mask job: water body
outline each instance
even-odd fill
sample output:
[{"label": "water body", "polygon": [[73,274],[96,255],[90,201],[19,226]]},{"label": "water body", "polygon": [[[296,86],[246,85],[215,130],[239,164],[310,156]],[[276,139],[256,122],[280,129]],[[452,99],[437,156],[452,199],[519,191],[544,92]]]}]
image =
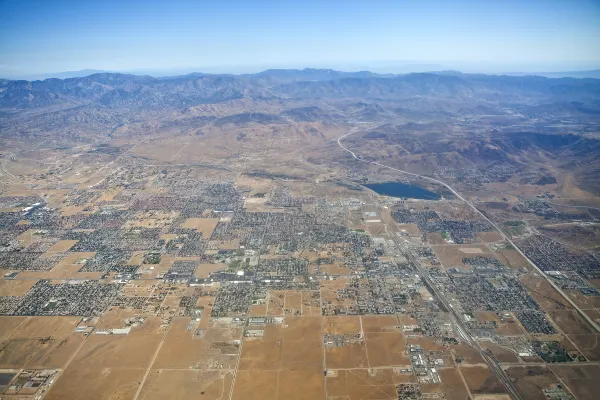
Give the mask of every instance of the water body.
[{"label": "water body", "polygon": [[396,182],[386,182],[382,183],[368,184],[363,185],[381,195],[393,197],[432,200],[438,200],[442,197],[436,193],[435,193],[418,186]]}]

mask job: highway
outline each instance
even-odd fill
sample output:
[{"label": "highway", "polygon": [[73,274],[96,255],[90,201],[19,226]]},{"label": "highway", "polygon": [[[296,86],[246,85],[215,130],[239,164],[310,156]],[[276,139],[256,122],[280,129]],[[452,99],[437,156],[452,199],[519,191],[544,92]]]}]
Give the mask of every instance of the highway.
[{"label": "highway", "polygon": [[[522,398],[516,390],[512,382],[495,357],[483,348],[477,341],[473,339],[468,329],[464,325],[460,316],[448,302],[445,297],[431,281],[428,274],[410,250],[393,237],[394,242],[400,247],[407,258],[414,264],[423,280],[426,282],[433,292],[433,294],[448,311],[459,334],[469,345],[477,349],[486,363],[500,380],[511,397],[516,400],[521,400]],[[378,162],[365,160],[358,156],[351,150],[342,144],[342,140],[348,136],[357,132],[359,128],[355,128],[348,133],[339,137],[337,140],[339,147],[352,155],[357,160],[372,164],[404,174],[427,180],[441,185],[448,189],[452,194],[465,203],[499,232],[501,236],[517,250],[519,254],[525,258],[530,265],[534,268],[600,333],[598,325],[579,308],[533,261],[529,259],[511,239],[492,221],[474,205],[459,194],[456,190],[446,183],[436,179],[387,166]]]},{"label": "highway", "polygon": [[526,256],[516,244],[492,221],[474,205],[463,197],[455,190],[451,186],[444,182],[433,178],[413,173],[384,165],[374,161],[366,161],[359,157],[352,151],[345,147],[341,142],[342,139],[352,134],[357,132],[357,127],[348,133],[338,138],[337,142],[340,147],[351,154],[355,159],[389,169],[404,174],[427,180],[441,185],[448,189],[451,193],[464,202],[479,215],[498,231],[505,241],[511,244],[520,255],[525,258],[530,265],[535,268],[540,275],[546,279],[548,283],[564,297],[571,305],[596,331],[600,333],[600,326],[591,318],[572,300],[530,259]]},{"label": "highway", "polygon": [[521,400],[522,398],[515,389],[512,382],[499,363],[491,354],[481,347],[480,343],[473,339],[469,331],[468,327],[465,326],[461,317],[449,303],[444,294],[439,291],[435,284],[431,281],[428,273],[422,266],[420,262],[409,249],[393,237],[394,242],[398,245],[404,254],[417,269],[422,279],[426,282],[428,287],[433,293],[432,293],[444,307],[448,311],[453,323],[459,334],[467,344],[476,349],[489,367],[496,375],[512,398],[516,400]]}]

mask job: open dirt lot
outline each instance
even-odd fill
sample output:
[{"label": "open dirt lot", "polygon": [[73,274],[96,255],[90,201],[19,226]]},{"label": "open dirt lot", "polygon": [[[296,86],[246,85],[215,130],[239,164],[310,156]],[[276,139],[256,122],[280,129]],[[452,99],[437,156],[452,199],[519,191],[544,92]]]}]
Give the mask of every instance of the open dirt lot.
[{"label": "open dirt lot", "polygon": [[492,371],[485,365],[475,365],[469,366],[463,365],[459,368],[471,393],[476,394],[488,394],[505,393],[504,389],[501,383]]},{"label": "open dirt lot", "polygon": [[14,316],[0,316],[0,338],[5,339],[11,336],[17,329],[21,325],[26,321],[27,321],[28,317]]},{"label": "open dirt lot", "polygon": [[[188,368],[201,369],[212,368],[213,363],[221,364],[221,368],[232,369],[237,358],[238,346],[221,346],[220,343],[230,343],[241,338],[241,328],[207,328],[202,338],[193,336],[198,323],[193,324],[189,331],[188,327],[192,319],[187,317],[174,318],[166,338],[152,368],[161,369],[175,369]],[[212,342],[218,343],[217,347],[211,347]]]},{"label": "open dirt lot", "polygon": [[324,381],[323,373],[321,371],[301,370],[283,370],[279,372],[277,400],[310,400],[322,398],[324,391],[323,387]]},{"label": "open dirt lot", "polygon": [[456,267],[464,269],[469,269],[472,267],[464,265],[462,259],[475,256],[486,256],[496,258],[487,246],[480,244],[469,244],[467,245],[440,245],[432,246],[434,252],[445,268],[452,268]]},{"label": "open dirt lot", "polygon": [[242,349],[239,365],[239,370],[277,370],[281,368],[282,354],[283,344],[281,338],[281,328],[277,325],[269,325],[265,329],[263,338],[253,338],[245,339]]},{"label": "open dirt lot", "polygon": [[302,314],[302,291],[285,291],[284,308],[284,313],[287,315],[298,315]]},{"label": "open dirt lot", "polygon": [[267,297],[267,315],[272,316],[283,316],[285,309],[285,291],[269,291]]},{"label": "open dirt lot", "polygon": [[26,294],[38,281],[34,279],[22,280],[16,280],[0,280],[0,296],[22,296]]},{"label": "open dirt lot", "polygon": [[539,276],[527,275],[520,275],[519,280],[532,296],[540,305],[544,311],[557,310],[571,309],[572,307],[562,295],[555,290],[545,279]]},{"label": "open dirt lot", "polygon": [[343,347],[326,347],[325,351],[326,367],[330,369],[361,368],[365,368],[369,367],[368,362],[365,343],[354,342],[356,343],[345,343]]},{"label": "open dirt lot", "polygon": [[177,216],[180,213],[176,211],[164,211],[153,210],[149,211],[138,211],[133,218],[125,222],[122,229],[131,229],[143,227],[146,228],[161,228],[171,223]]},{"label": "open dirt lot", "polygon": [[568,335],[568,337],[589,361],[600,361],[600,334],[585,334],[581,335]]},{"label": "open dirt lot", "polygon": [[188,229],[193,229],[197,231],[202,233],[202,237],[207,240],[211,237],[212,233],[219,221],[219,218],[188,218],[180,227]]},{"label": "open dirt lot", "polygon": [[399,324],[397,316],[387,315],[378,316],[374,315],[369,316],[361,316],[363,331],[366,332],[399,332]]},{"label": "open dirt lot", "polygon": [[320,316],[321,314],[320,295],[320,291],[302,291],[302,311],[304,316]]},{"label": "open dirt lot", "polygon": [[515,250],[509,249],[500,249],[495,252],[497,256],[507,267],[515,269],[523,269],[523,268],[528,270],[532,268],[524,257],[519,253]]},{"label": "open dirt lot", "polygon": [[235,385],[233,389],[233,400],[254,400],[277,399],[279,376],[279,371],[253,371],[238,371],[236,378]]},{"label": "open dirt lot", "polygon": [[327,274],[330,275],[348,275],[350,272],[349,268],[348,268],[342,264],[323,264],[319,266],[321,273]]},{"label": "open dirt lot", "polygon": [[568,297],[575,302],[575,304],[583,310],[597,309],[600,308],[600,296],[586,296],[578,290],[572,289],[570,290],[564,290]]},{"label": "open dirt lot", "polygon": [[321,324],[320,317],[286,317],[284,323],[282,331],[283,340],[294,340],[298,341],[302,340],[307,341],[314,341],[321,342]]},{"label": "open dirt lot", "polygon": [[44,399],[56,400],[73,399],[83,398],[93,400],[118,399],[131,399],[133,398],[144,375],[145,369],[118,368],[114,367],[108,368],[100,368],[92,365],[88,365],[82,368],[79,364],[71,364],[60,376],[58,380],[54,383],[50,390]]},{"label": "open dirt lot", "polygon": [[148,400],[160,400],[172,398],[186,400],[198,399],[199,397],[204,400],[219,400],[226,399],[231,391],[231,387],[233,374],[228,371],[175,370],[163,369],[151,370],[140,393],[139,399]]},{"label": "open dirt lot", "polygon": [[534,366],[522,367],[519,366],[515,367],[509,367],[506,371],[507,375],[515,379],[515,385],[518,392],[524,399],[539,400],[545,400],[546,396],[543,394],[542,389],[548,388],[552,385],[560,383],[556,376],[554,374],[549,368],[542,366]]},{"label": "open dirt lot", "polygon": [[361,332],[361,321],[359,316],[333,316],[329,317],[322,317],[323,325],[323,332],[330,334],[352,334]]},{"label": "open dirt lot", "polygon": [[369,367],[394,366],[401,366],[410,364],[410,359],[406,353],[406,342],[403,334],[399,332],[367,332],[365,340],[368,355]]},{"label": "open dirt lot", "polygon": [[554,311],[549,311],[548,313],[553,322],[566,334],[586,334],[593,333],[593,328],[591,328],[587,322],[582,319],[576,311],[572,310],[556,310]]},{"label": "open dirt lot", "polygon": [[[141,327],[133,328],[128,335],[102,335],[94,334],[90,335],[81,349],[69,367],[77,367],[83,369],[90,368],[91,366],[99,368],[147,368],[160,341],[163,335],[163,331],[160,325],[160,319],[153,317],[147,317],[144,323]],[[103,323],[101,318],[99,326]]]},{"label": "open dirt lot", "polygon": [[366,400],[393,399],[397,398],[395,383],[397,383],[392,369],[377,369],[370,371],[366,369],[361,369],[345,370],[341,369],[334,372],[337,375],[327,376],[327,394],[331,399]]},{"label": "open dirt lot", "polygon": [[249,316],[266,316],[267,314],[267,305],[265,304],[259,304],[255,305],[251,305],[249,309]]},{"label": "open dirt lot", "polygon": [[216,272],[219,271],[224,270],[227,268],[225,264],[219,263],[221,264],[199,264],[196,269],[195,272],[195,277],[200,278],[208,278],[210,273]]},{"label": "open dirt lot", "polygon": [[598,398],[598,394],[600,391],[600,379],[597,378],[600,376],[600,365],[585,365],[571,366],[564,364],[566,365],[553,365],[549,367],[567,386],[572,393],[576,396],[578,400],[594,400]]},{"label": "open dirt lot", "polygon": [[492,243],[501,241],[503,239],[502,235],[498,232],[494,231],[489,231],[491,232],[478,232],[476,236],[479,241],[486,243]]},{"label": "open dirt lot", "polygon": [[284,325],[273,324],[267,325],[264,330],[264,336],[260,338],[245,338],[239,365],[239,369],[256,370],[277,370],[281,369],[308,370],[322,370],[322,350],[320,336],[320,324],[315,335],[307,336],[306,340],[299,339],[296,333],[288,330],[302,329],[302,323],[297,321],[297,317],[291,320],[291,327],[287,317]]},{"label": "open dirt lot", "polygon": [[456,358],[462,359],[461,365],[480,365],[485,363],[485,360],[481,356],[478,351],[467,345],[463,344],[459,344],[452,347]]},{"label": "open dirt lot", "polygon": [[60,240],[46,251],[47,254],[49,254],[61,252],[65,252],[67,251],[77,243],[77,240]]},{"label": "open dirt lot", "polygon": [[491,351],[498,360],[499,362],[504,363],[512,363],[519,362],[519,359],[516,353],[506,348],[492,342],[486,341],[480,341],[481,345],[486,349]]},{"label": "open dirt lot", "polygon": [[442,383],[441,382],[443,392],[446,393],[446,398],[449,400],[461,400],[469,398],[467,389],[464,384],[462,378],[458,369],[449,367],[451,368],[438,368],[437,371]]},{"label": "open dirt lot", "polygon": [[62,368],[71,356],[75,353],[85,337],[81,334],[72,333],[80,320],[80,317],[22,317],[15,319],[9,317],[2,317],[0,321],[7,318],[7,324],[12,330],[7,336],[0,352],[0,368]]},{"label": "open dirt lot", "polygon": [[322,345],[320,342],[312,341],[294,341],[284,340],[282,346],[282,360],[281,369],[308,370],[321,371],[323,366],[322,355]]}]

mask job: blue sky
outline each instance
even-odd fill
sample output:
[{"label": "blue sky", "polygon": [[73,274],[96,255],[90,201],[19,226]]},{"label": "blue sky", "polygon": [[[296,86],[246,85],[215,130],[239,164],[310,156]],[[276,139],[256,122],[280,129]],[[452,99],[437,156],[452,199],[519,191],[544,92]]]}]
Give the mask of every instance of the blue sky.
[{"label": "blue sky", "polygon": [[568,0],[435,1],[419,0],[410,1],[348,0],[211,1],[45,0],[0,0],[0,76],[15,76],[85,69],[140,71],[201,70],[215,72],[249,72],[271,67],[328,67],[341,69],[378,68],[393,68],[400,65],[433,64],[465,70],[500,71],[540,71],[600,68],[600,1]]}]

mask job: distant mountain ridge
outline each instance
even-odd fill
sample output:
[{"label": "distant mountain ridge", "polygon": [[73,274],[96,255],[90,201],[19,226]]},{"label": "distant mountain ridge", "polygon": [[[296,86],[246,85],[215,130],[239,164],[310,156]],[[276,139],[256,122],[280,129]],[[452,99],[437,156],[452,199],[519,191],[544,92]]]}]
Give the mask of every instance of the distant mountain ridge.
[{"label": "distant mountain ridge", "polygon": [[62,79],[52,78],[41,81],[9,80],[0,80],[0,109],[19,109],[63,104],[80,105],[92,103],[108,107],[126,107],[132,109],[148,109],[169,107],[182,108],[200,104],[215,103],[246,97],[302,99],[317,98],[380,98],[399,99],[417,96],[431,96],[456,99],[465,98],[476,95],[487,99],[516,97],[536,100],[569,101],[596,100],[600,99],[600,79],[549,78],[537,76],[505,76],[474,74],[434,73],[418,73],[403,75],[384,75],[367,72],[344,72],[322,69],[306,69],[302,70],[267,70],[257,74],[235,75],[192,74],[180,76],[159,78],[149,76],[102,72],[83,77]]}]

